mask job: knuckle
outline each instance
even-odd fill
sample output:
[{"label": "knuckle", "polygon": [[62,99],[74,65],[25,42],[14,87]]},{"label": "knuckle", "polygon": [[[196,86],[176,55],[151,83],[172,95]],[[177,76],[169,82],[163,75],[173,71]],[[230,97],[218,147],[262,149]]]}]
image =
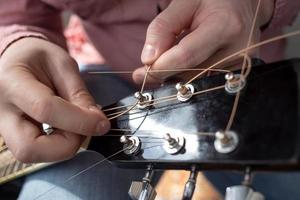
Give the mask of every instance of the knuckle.
[{"label": "knuckle", "polygon": [[148,28],[148,34],[150,35],[154,35],[161,34],[162,30],[169,30],[169,22],[163,18],[158,16],[156,19],[151,22]]},{"label": "knuckle", "polygon": [[21,143],[23,144],[19,144],[16,148],[12,149],[12,153],[16,159],[23,163],[30,163],[35,162],[34,155],[32,151],[31,145],[28,143]]},{"label": "knuckle", "polygon": [[245,24],[242,19],[239,16],[232,14],[227,18],[229,18],[228,21],[230,23],[228,27],[229,27],[226,32],[227,32],[228,37],[233,38],[237,38],[235,37],[241,36],[242,32],[243,34],[245,30]]},{"label": "knuckle", "polygon": [[39,122],[42,123],[48,122],[51,115],[50,114],[50,113],[52,109],[52,103],[50,98],[40,98],[38,99],[32,103],[32,107],[33,118]]}]

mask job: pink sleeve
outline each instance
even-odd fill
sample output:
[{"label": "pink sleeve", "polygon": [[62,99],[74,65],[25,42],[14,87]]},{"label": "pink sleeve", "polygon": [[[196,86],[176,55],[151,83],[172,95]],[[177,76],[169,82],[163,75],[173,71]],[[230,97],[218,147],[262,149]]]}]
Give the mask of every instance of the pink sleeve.
[{"label": "pink sleeve", "polygon": [[62,24],[59,10],[54,8],[47,4],[46,4],[39,0],[11,0],[7,1],[0,1],[0,57],[7,47],[15,41],[21,38],[26,37],[38,37],[55,43],[65,48],[66,47],[65,42],[63,35]]},{"label": "pink sleeve", "polygon": [[269,26],[268,25],[268,29],[281,29],[284,27],[292,24],[300,10],[300,1],[298,0],[275,0],[275,8],[274,12],[273,17]]}]

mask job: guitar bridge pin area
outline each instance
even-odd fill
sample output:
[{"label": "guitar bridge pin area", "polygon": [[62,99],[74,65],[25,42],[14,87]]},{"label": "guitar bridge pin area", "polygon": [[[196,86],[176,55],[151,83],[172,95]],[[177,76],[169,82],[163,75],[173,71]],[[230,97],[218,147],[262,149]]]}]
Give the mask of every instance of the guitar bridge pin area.
[{"label": "guitar bridge pin area", "polygon": [[170,154],[175,154],[179,152],[185,145],[185,138],[182,136],[172,136],[171,134],[167,133],[166,133],[164,137],[165,141],[163,147],[166,152]]},{"label": "guitar bridge pin area", "polygon": [[218,131],[215,133],[215,137],[214,146],[217,152],[224,154],[225,154],[229,153],[233,151],[237,148],[239,141],[238,135],[233,131]]},{"label": "guitar bridge pin area", "polygon": [[123,149],[127,149],[124,152],[125,154],[130,155],[136,155],[140,150],[141,146],[141,142],[139,138],[135,136],[128,137],[123,135],[123,136],[120,137],[120,141],[123,145]]},{"label": "guitar bridge pin area", "polygon": [[193,85],[191,84],[187,84],[177,83],[175,87],[178,92],[177,93],[177,99],[182,102],[185,102],[189,100],[193,95],[195,91],[195,89]]},{"label": "guitar bridge pin area", "polygon": [[230,72],[225,75],[226,82],[225,85],[225,90],[230,94],[234,94],[240,91],[244,88],[246,84],[246,80],[244,76],[241,74],[235,74],[231,72]]},{"label": "guitar bridge pin area", "polygon": [[146,93],[136,92],[134,95],[134,96],[138,101],[137,107],[140,109],[144,109],[150,106],[151,106],[152,100],[153,102],[153,97],[150,93]]}]

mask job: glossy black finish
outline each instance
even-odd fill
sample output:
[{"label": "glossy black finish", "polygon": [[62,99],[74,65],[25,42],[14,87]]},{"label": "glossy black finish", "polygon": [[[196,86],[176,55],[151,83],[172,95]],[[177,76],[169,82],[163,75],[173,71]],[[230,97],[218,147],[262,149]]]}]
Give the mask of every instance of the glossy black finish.
[{"label": "glossy black finish", "polygon": [[[227,154],[218,153],[214,148],[214,137],[197,134],[201,132],[208,132],[213,133],[226,127],[235,97],[226,93],[224,89],[217,90],[194,96],[190,101],[183,103],[174,100],[157,104],[146,110],[135,109],[124,115],[112,121],[112,129],[130,129],[131,132],[110,131],[107,135],[131,134],[140,137],[142,144],[142,151],[135,156],[128,156],[122,153],[109,160],[121,167],[138,168],[145,168],[149,163],[153,163],[155,168],[170,169],[190,169],[191,164],[196,164],[199,169],[244,169],[247,165],[256,170],[284,170],[299,169],[300,142],[299,137],[299,96],[299,77],[295,70],[300,64],[299,58],[276,63],[254,67],[248,79],[246,88],[242,92],[236,116],[232,128],[239,136],[240,142],[238,147],[234,152]],[[105,156],[109,156],[122,149],[122,145],[119,141],[119,137],[106,136],[93,138],[89,148],[97,151]],[[186,144],[184,149],[176,155],[169,155],[162,147],[164,133],[174,133],[184,135]],[[224,74],[214,76],[203,78],[192,83],[198,91],[225,84]],[[155,90],[149,91],[155,99],[176,94],[174,83]],[[135,104],[136,100],[130,96],[109,107]],[[94,96],[98,93],[93,91]]]}]

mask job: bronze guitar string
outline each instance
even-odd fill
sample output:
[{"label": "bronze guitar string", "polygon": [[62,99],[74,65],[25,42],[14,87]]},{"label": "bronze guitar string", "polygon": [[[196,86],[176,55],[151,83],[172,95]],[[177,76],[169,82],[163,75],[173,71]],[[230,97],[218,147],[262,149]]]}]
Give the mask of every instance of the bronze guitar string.
[{"label": "bronze guitar string", "polygon": [[[227,61],[229,59],[239,55],[240,53],[247,52],[247,51],[258,47],[271,42],[281,39],[289,37],[300,34],[300,31],[296,31],[294,32],[280,36],[273,38],[270,39],[260,43],[258,43],[255,45],[253,45],[232,55],[221,60],[217,63],[216,62],[215,66],[223,62]],[[191,82],[200,76],[199,73],[195,79],[189,81],[191,81]],[[211,69],[207,69],[203,71],[208,71]],[[91,168],[84,170],[86,171],[90,169]],[[109,157],[105,159],[109,159],[111,157]],[[115,154],[120,153],[122,152],[118,152]],[[214,66],[211,66],[212,69]],[[112,155],[112,157],[114,156],[116,155]],[[80,175],[79,173],[77,176]],[[82,171],[81,175],[83,173]],[[52,190],[56,188],[51,189]],[[102,161],[98,161],[100,162]],[[101,163],[97,163],[99,164]],[[104,163],[104,160],[103,161]]]}]

